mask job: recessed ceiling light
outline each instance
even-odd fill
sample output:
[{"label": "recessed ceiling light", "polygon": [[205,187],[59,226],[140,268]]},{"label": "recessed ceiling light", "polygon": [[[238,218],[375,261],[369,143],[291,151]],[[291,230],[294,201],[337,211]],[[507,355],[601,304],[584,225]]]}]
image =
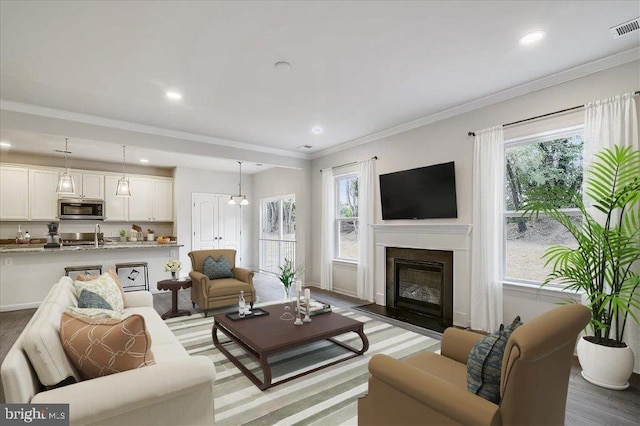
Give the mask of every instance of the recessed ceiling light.
[{"label": "recessed ceiling light", "polygon": [[182,99],[182,95],[180,93],[173,91],[167,91],[166,94],[167,97],[171,99],[176,100]]},{"label": "recessed ceiling light", "polygon": [[323,133],[323,131],[324,131],[322,127],[316,126],[311,129],[312,133],[317,134],[317,135]]},{"label": "recessed ceiling light", "polygon": [[147,163],[150,161],[147,159],[140,159],[140,162],[143,163]]},{"label": "recessed ceiling light", "polygon": [[0,147],[10,147],[12,146],[11,143],[7,142],[0,142]]},{"label": "recessed ceiling light", "polygon": [[533,31],[522,36],[519,40],[520,44],[525,45],[533,44],[534,43],[540,40],[545,37],[545,32],[543,31]]},{"label": "recessed ceiling light", "polygon": [[283,61],[279,61],[274,64],[276,70],[281,71],[290,71],[292,67],[290,63]]},{"label": "recessed ceiling light", "polygon": [[256,163],[256,166],[261,167],[263,166],[263,163]]}]

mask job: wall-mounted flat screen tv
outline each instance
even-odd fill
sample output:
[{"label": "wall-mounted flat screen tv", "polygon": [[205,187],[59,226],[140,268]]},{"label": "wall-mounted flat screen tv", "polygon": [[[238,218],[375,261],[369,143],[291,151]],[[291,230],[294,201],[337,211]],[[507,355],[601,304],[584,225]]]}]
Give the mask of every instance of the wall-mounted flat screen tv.
[{"label": "wall-mounted flat screen tv", "polygon": [[440,164],[386,174],[379,175],[383,220],[410,219],[450,218],[457,218],[457,206],[454,162]]}]

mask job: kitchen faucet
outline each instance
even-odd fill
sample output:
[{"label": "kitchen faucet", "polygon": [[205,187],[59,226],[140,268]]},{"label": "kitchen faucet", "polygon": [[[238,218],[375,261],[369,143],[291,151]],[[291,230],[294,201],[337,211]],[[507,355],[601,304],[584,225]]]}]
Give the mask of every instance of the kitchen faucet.
[{"label": "kitchen faucet", "polygon": [[98,236],[101,232],[100,224],[96,224],[94,230],[94,239],[95,247],[98,248],[99,246],[99,241]]}]

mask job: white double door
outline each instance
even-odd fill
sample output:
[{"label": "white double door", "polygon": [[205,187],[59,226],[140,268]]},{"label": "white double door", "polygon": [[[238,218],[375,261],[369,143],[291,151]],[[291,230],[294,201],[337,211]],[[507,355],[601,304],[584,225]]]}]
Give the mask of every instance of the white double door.
[{"label": "white double door", "polygon": [[192,196],[192,221],[193,227],[192,246],[192,250],[221,249],[236,249],[238,258],[236,260],[239,264],[241,260],[240,240],[241,242],[241,208],[236,205],[228,205],[229,195],[223,195],[199,193],[194,193]]}]

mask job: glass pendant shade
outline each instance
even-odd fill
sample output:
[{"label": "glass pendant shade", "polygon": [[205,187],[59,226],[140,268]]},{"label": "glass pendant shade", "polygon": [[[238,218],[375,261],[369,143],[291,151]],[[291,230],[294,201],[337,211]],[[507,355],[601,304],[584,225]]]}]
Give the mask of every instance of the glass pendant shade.
[{"label": "glass pendant shade", "polygon": [[75,183],[73,177],[69,173],[67,163],[67,157],[70,152],[68,150],[68,138],[65,138],[65,151],[56,150],[56,152],[63,152],[65,156],[65,171],[60,173],[58,179],[56,190],[57,193],[63,195],[75,195]]},{"label": "glass pendant shade", "polygon": [[124,176],[123,177],[119,179],[117,184],[116,193],[115,195],[118,197],[131,197],[129,179]]},{"label": "glass pendant shade", "polygon": [[56,191],[58,194],[69,195],[76,193],[75,188],[75,183],[73,178],[66,170],[58,175],[59,176]]},{"label": "glass pendant shade", "polygon": [[128,179],[125,174],[125,154],[126,148],[123,144],[122,148],[123,148],[122,172],[122,177],[118,180],[116,190],[115,197],[131,197],[130,184]]},{"label": "glass pendant shade", "polygon": [[238,160],[239,168],[239,184],[238,182],[239,191],[238,195],[234,195],[230,196],[230,201],[229,199],[228,205],[237,205],[244,206],[249,205],[249,201],[247,199],[245,195],[242,195],[242,162]]}]

